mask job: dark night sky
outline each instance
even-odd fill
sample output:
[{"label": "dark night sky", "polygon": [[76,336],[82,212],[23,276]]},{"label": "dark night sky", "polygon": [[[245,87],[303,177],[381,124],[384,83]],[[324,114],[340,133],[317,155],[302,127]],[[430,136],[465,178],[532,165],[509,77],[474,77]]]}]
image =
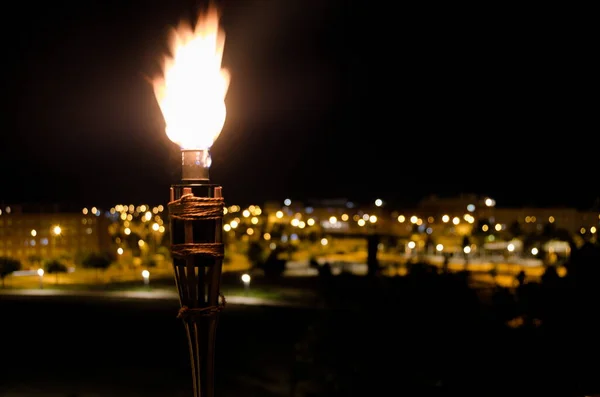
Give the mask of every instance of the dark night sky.
[{"label": "dark night sky", "polygon": [[[260,203],[267,199],[346,197],[361,201],[380,197],[406,206],[431,193],[446,195],[469,192],[493,195],[500,205],[573,205],[588,208],[600,194],[598,181],[597,110],[597,80],[590,77],[598,71],[586,22],[572,19],[567,10],[531,9],[440,9],[430,4],[419,7],[398,6],[394,11],[348,1],[322,0],[220,1],[226,35],[224,64],[233,75],[227,98],[228,118],[221,135],[213,147],[212,181],[223,185],[228,203]],[[67,200],[78,205],[107,206],[121,202],[165,202],[169,185],[179,178],[179,149],[165,137],[161,114],[146,78],[158,73],[169,26],[194,15],[195,1],[96,1],[80,2],[18,3],[12,14],[13,24],[3,24],[3,116],[1,120],[0,201],[54,202]]]}]

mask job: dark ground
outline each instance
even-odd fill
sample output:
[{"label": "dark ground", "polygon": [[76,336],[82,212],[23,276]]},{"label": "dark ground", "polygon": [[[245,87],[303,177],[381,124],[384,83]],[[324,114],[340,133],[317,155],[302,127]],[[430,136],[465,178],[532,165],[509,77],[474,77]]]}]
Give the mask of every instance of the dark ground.
[{"label": "dark ground", "polygon": [[[189,372],[187,343],[181,321],[175,318],[178,308],[177,301],[128,301],[106,300],[75,301],[71,298],[14,298],[1,296],[0,308],[3,319],[1,332],[3,344],[0,396],[122,397],[191,396],[191,376]],[[229,305],[221,318],[217,346],[218,396],[268,396],[283,395],[288,386],[289,370],[294,359],[293,346],[312,314],[306,311],[285,312],[278,309]],[[265,327],[256,330],[256,324],[265,321]]]},{"label": "dark ground", "polygon": [[[493,323],[451,312],[452,300],[432,303],[440,309],[435,312],[425,305],[413,310],[409,301],[395,313],[387,312],[374,301],[359,311],[276,308],[228,305],[220,318],[217,346],[217,397],[290,397],[292,373],[300,381],[294,397],[329,396],[479,395],[486,396],[543,395],[577,396],[575,384],[568,370],[583,363],[567,360],[553,350],[544,336],[530,331],[499,330]],[[181,321],[175,318],[179,302],[49,297],[37,298],[0,296],[0,336],[2,343],[0,381],[0,397],[192,397],[191,376],[189,372],[187,343]],[[564,343],[553,336],[553,343]]]}]

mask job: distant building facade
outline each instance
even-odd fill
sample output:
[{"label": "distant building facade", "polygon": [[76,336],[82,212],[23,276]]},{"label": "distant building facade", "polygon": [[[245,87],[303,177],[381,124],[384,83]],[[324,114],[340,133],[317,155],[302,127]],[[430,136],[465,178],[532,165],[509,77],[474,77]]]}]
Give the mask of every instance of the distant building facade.
[{"label": "distant building facade", "polygon": [[111,221],[98,210],[96,214],[88,213],[65,213],[47,208],[33,208],[25,206],[13,205],[0,207],[0,256],[4,256],[19,259],[26,268],[30,262],[60,257],[66,257],[74,259],[91,252],[106,252],[111,247],[111,241],[108,231],[108,227]]},{"label": "distant building facade", "polygon": [[[600,211],[581,211],[571,208],[499,208],[492,198],[473,195],[463,195],[449,198],[430,196],[425,198],[413,208],[402,209],[392,208],[380,200],[368,205],[359,205],[347,199],[300,201],[288,200],[265,203],[264,207],[252,206],[245,210],[237,206],[229,206],[225,216],[225,231],[234,238],[262,238],[274,244],[278,241],[322,241],[326,244],[330,236],[364,241],[364,237],[374,233],[390,236],[389,243],[401,245],[413,240],[419,243],[438,244],[460,251],[464,236],[472,235],[479,228],[485,228],[484,232],[492,234],[506,230],[517,221],[524,233],[540,231],[548,224],[573,234],[597,234],[600,227]],[[91,252],[116,252],[110,234],[110,225],[120,218],[127,236],[130,222],[135,218],[148,215],[145,225],[152,221],[157,233],[166,232],[159,213],[163,211],[162,205],[153,209],[129,206],[103,212],[95,208],[78,212],[64,212],[56,208],[34,208],[22,205],[0,205],[0,255],[19,259],[27,267],[34,258],[47,259],[64,256],[74,259]]]},{"label": "distant building facade", "polygon": [[471,215],[477,221],[485,220],[492,226],[499,225],[504,229],[517,221],[524,232],[541,231],[546,224],[553,224],[555,228],[564,229],[573,234],[597,230],[600,225],[600,211],[581,211],[574,208],[535,208],[531,207],[515,208],[509,208],[497,207],[495,202],[492,198],[473,195],[463,195],[458,197],[442,198],[435,196],[429,196],[420,202],[415,211],[423,219],[433,218],[439,220],[446,215],[451,219],[458,217],[462,223],[466,215]]},{"label": "distant building facade", "polygon": [[304,202],[290,200],[288,204],[284,202],[268,202],[265,206],[265,211],[269,218],[269,223],[289,223],[296,219],[306,221],[310,219],[326,233],[361,234],[378,233],[408,238],[412,235],[421,233],[436,236],[461,236],[471,234],[474,228],[485,222],[489,230],[501,232],[517,222],[525,234],[542,230],[546,224],[551,224],[558,229],[563,229],[573,234],[597,233],[600,226],[600,211],[582,211],[572,208],[506,208],[498,207],[494,199],[489,197],[473,195],[461,195],[448,198],[429,196],[420,201],[416,207],[408,209],[395,209],[377,205],[359,206],[345,199]]}]

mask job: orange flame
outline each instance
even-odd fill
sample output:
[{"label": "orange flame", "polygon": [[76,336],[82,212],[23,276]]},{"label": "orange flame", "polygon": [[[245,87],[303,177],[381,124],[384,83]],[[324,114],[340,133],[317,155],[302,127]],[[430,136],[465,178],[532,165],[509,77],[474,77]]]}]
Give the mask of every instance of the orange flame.
[{"label": "orange flame", "polygon": [[165,57],[164,75],[153,81],[154,92],[166,123],[166,133],[170,140],[180,145],[181,149],[209,149],[220,134],[226,118],[226,109],[224,101],[230,81],[229,72],[221,67],[221,63],[225,40],[225,34],[219,26],[219,15],[215,7],[210,7],[206,13],[200,15],[194,28],[182,22],[173,32],[170,48],[172,56]]}]

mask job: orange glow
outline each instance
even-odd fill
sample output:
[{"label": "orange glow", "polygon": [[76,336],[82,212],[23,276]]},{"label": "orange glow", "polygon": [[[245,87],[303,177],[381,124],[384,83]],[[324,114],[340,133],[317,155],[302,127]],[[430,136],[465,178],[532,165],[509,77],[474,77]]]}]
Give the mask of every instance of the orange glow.
[{"label": "orange glow", "polygon": [[154,92],[166,123],[166,135],[183,149],[209,149],[220,134],[226,118],[226,109],[224,101],[230,81],[229,72],[221,67],[221,63],[225,40],[225,34],[219,26],[219,14],[215,8],[211,6],[206,13],[200,15],[194,27],[184,23],[172,30],[170,47],[171,55],[166,57],[162,76],[153,81]]}]

